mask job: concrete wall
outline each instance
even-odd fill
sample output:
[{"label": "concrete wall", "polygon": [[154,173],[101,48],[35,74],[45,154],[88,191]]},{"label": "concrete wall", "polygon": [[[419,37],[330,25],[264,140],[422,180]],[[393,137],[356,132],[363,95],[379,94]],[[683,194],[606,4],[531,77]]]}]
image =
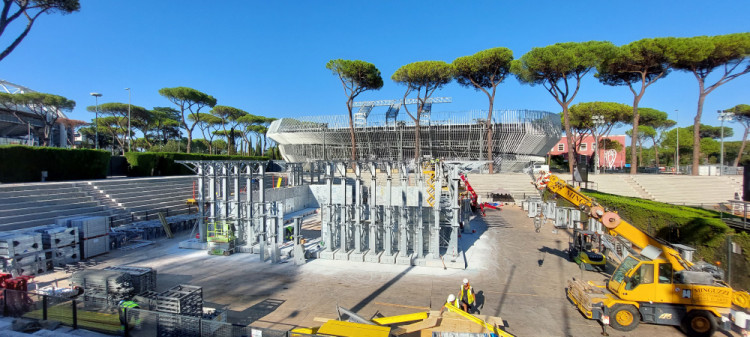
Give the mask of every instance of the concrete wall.
[{"label": "concrete wall", "polygon": [[[407,206],[418,206],[418,193],[420,189],[414,186],[406,186]],[[391,191],[391,205],[400,206],[402,205],[402,198],[403,186],[392,186]],[[387,205],[387,186],[378,186],[376,193],[377,205]],[[422,196],[422,206],[429,206],[425,200],[427,196],[426,192],[423,191]]]},{"label": "concrete wall", "polygon": [[[265,194],[265,201],[283,201],[285,214],[287,214],[305,209],[306,208],[319,207],[309,187],[310,186],[304,186],[299,186],[280,188],[266,189]],[[259,199],[257,190],[253,194],[253,201],[257,202]]]},{"label": "concrete wall", "polygon": [[[308,187],[312,196],[312,206],[308,207],[319,207],[328,203],[329,193],[327,184],[322,184],[320,185],[307,185],[304,187]],[[342,192],[342,188],[340,184],[334,184],[332,187],[333,203],[338,204],[343,203],[343,199],[344,195]],[[347,184],[346,189],[346,199],[349,203],[353,203],[353,186]]]}]

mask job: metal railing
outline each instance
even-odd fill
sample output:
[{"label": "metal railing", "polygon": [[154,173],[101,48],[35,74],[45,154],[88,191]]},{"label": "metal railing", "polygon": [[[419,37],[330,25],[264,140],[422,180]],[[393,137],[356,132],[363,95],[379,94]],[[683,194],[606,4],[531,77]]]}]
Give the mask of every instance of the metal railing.
[{"label": "metal railing", "polygon": [[108,220],[111,228],[117,226],[124,225],[140,221],[145,221],[158,219],[158,213],[164,213],[165,217],[181,214],[191,214],[198,211],[194,206],[185,204],[177,207],[154,209],[132,212],[129,214],[125,214],[108,216]]},{"label": "metal railing", "polygon": [[180,336],[213,337],[268,336],[273,337],[314,336],[286,331],[239,325],[219,320],[139,309],[119,309],[115,306],[103,304],[107,301],[94,301],[84,295],[73,298],[60,297],[25,291],[2,289],[0,300],[0,314],[4,317],[16,317],[37,321],[44,320],[57,322],[75,329],[83,329],[115,336],[140,336],[147,337]]}]

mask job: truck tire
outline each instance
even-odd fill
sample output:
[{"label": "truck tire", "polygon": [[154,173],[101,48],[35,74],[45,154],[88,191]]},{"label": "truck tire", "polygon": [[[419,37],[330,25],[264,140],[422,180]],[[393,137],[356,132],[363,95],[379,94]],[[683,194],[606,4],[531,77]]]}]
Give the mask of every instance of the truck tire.
[{"label": "truck tire", "polygon": [[686,334],[691,337],[710,337],[717,331],[717,324],[716,319],[712,313],[702,310],[694,310],[689,312],[683,320],[682,327]]},{"label": "truck tire", "polygon": [[615,329],[621,331],[632,331],[639,325],[641,318],[640,314],[636,307],[631,305],[621,304],[613,306],[610,312],[610,325]]}]

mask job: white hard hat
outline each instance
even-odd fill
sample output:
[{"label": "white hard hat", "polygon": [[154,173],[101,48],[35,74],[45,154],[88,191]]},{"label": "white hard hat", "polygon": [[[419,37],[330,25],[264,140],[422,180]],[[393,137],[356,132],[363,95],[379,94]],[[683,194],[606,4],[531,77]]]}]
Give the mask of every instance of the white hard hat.
[{"label": "white hard hat", "polygon": [[451,302],[455,301],[456,298],[454,294],[450,294],[447,299],[447,302]]},{"label": "white hard hat", "polygon": [[465,285],[469,283],[469,280],[466,278],[463,279],[463,284]]}]

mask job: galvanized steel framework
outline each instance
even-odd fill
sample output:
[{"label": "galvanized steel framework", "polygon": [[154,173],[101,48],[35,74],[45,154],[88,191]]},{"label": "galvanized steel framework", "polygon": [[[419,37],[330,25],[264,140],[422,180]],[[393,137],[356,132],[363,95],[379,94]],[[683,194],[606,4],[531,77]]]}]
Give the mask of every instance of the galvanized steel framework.
[{"label": "galvanized steel framework", "polygon": [[[493,113],[493,155],[496,170],[508,172],[519,171],[531,161],[543,161],[547,152],[559,139],[561,132],[559,115],[543,111],[525,110],[498,110]],[[272,123],[267,134],[273,140],[278,143],[283,157],[290,162],[302,162],[318,160],[350,160],[351,146],[347,115],[333,116],[317,116],[297,118],[283,118]],[[420,123],[421,154],[446,160],[474,161],[486,159],[486,110],[456,113],[433,112]],[[361,160],[376,160],[405,161],[413,159],[415,146],[414,123],[410,120],[398,120],[381,115],[368,115],[365,119],[358,119],[355,127],[358,155]]]},{"label": "galvanized steel framework", "polygon": [[[339,162],[323,162],[328,194],[325,205],[321,205],[322,214],[321,231],[323,250],[319,258],[374,263],[431,266],[442,266],[441,255],[452,266],[463,268],[462,252],[458,244],[459,229],[463,226],[464,231],[470,231],[468,200],[459,201],[459,174],[462,168],[459,164],[448,164],[425,162],[410,165],[405,162],[354,162],[343,161]],[[337,175],[344,191],[348,183],[353,185],[352,199],[347,192],[338,197],[334,196],[333,188]],[[370,180],[368,188],[362,177],[363,171],[369,171]],[[385,184],[378,183],[378,170],[385,175]],[[348,167],[354,167],[354,176],[350,179],[347,172]],[[413,177],[416,184],[412,186],[408,183]],[[396,174],[399,178],[398,183],[394,183]]]},{"label": "galvanized steel framework", "polygon": [[[441,256],[445,256],[446,262],[463,268],[462,253],[458,244],[458,232],[462,223],[465,231],[470,231],[468,200],[459,201],[459,174],[464,168],[458,163],[423,162],[416,165],[403,162],[332,162],[322,161],[310,166],[310,181],[321,182],[320,175],[324,175],[327,196],[321,204],[321,239],[324,249],[320,254],[321,258],[378,263],[435,266],[441,266]],[[279,247],[283,244],[284,208],[281,201],[268,202],[265,198],[266,162],[250,161],[178,161],[194,169],[198,179],[196,200],[199,206],[199,227],[201,241],[206,242],[207,227],[212,223],[221,222],[230,223],[235,227],[239,250],[261,254],[261,259],[265,260],[265,254],[270,253],[271,262],[279,262]],[[290,186],[303,185],[302,163],[287,163]],[[301,219],[295,219],[295,253],[300,254],[298,234]],[[370,178],[369,187],[362,181],[363,170],[369,171]],[[379,170],[386,175],[385,187],[377,182]],[[333,194],[334,183],[341,184],[341,193]],[[355,174],[352,178],[347,171],[352,166]],[[399,176],[399,184],[394,184],[394,175]],[[413,176],[415,185],[408,183]],[[257,191],[257,200],[252,199]]]}]

